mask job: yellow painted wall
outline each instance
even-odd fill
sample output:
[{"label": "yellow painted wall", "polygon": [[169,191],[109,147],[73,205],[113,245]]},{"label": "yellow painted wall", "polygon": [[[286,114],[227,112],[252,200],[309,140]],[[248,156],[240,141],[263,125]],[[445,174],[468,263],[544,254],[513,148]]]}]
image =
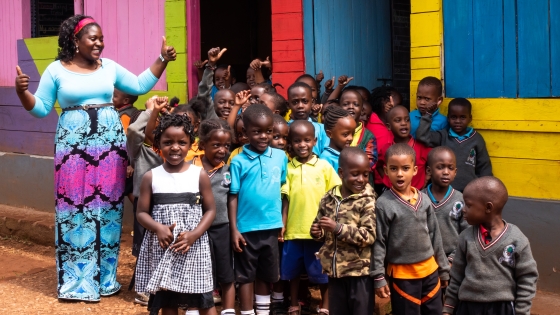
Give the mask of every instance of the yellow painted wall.
[{"label": "yellow painted wall", "polygon": [[[511,99],[498,98],[494,99],[469,99],[473,105],[473,120],[472,125],[485,139],[492,162],[494,175],[504,181],[511,196],[560,200],[560,130],[560,99]],[[445,87],[442,67],[444,63],[443,48],[443,16],[441,0],[411,0],[411,109],[416,107],[415,100],[418,81],[427,76],[441,77]],[[447,105],[450,100],[446,98],[441,109],[442,114],[447,114]]]}]

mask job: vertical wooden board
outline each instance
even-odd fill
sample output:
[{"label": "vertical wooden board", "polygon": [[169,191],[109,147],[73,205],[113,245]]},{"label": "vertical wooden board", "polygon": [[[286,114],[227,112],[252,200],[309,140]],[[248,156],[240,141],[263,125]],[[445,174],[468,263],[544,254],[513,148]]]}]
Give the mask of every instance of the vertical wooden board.
[{"label": "vertical wooden board", "polygon": [[102,1],[104,0],[84,0],[84,14],[92,17],[96,20],[102,20]]},{"label": "vertical wooden board", "polygon": [[503,65],[504,48],[503,43],[503,23],[502,0],[473,1],[473,29],[474,51],[474,96],[478,98],[485,97],[499,97],[503,95],[504,86]]},{"label": "vertical wooden board", "polygon": [[[315,70],[315,49],[314,42],[315,44],[314,31],[314,16],[313,12],[314,0],[303,0],[303,23],[304,41],[305,71],[312,74],[317,72],[319,72]],[[278,1],[272,1],[273,4]],[[273,5],[273,13],[275,6]]]},{"label": "vertical wooden board", "polygon": [[115,3],[116,8],[117,20],[117,36],[118,44],[117,55],[117,59],[120,64],[127,69],[130,69],[132,65],[129,59],[130,54],[132,49],[131,44],[134,44],[134,39],[130,38],[129,33],[129,2],[135,0],[122,0]]},{"label": "vertical wooden board", "polygon": [[548,1],[541,0],[539,1],[517,1],[518,11],[518,48],[519,74],[519,97],[545,97],[551,95],[551,65],[549,29],[549,12]]},{"label": "vertical wooden board", "polygon": [[441,7],[441,0],[411,0],[411,13],[415,13],[432,12],[439,11]]},{"label": "vertical wooden board", "polygon": [[[371,14],[375,14],[377,23],[376,33],[371,35],[377,37],[377,47],[372,48],[377,51],[378,58],[377,63],[377,76],[372,78],[373,82],[372,87],[380,85],[382,82],[377,80],[380,78],[392,78],[392,55],[391,32],[391,1],[386,0],[384,1],[376,1],[377,5],[375,12],[371,12]],[[363,57],[367,60],[367,55]]]},{"label": "vertical wooden board", "polygon": [[503,62],[504,80],[503,78],[504,86],[504,91],[503,96],[506,97],[513,98],[518,96],[518,75],[517,52],[517,23],[516,0],[503,0],[503,24],[504,39]]},{"label": "vertical wooden board", "polygon": [[128,22],[130,26],[135,26],[129,28],[129,56],[128,58],[130,66],[129,70],[138,75],[139,73],[137,69],[140,69],[144,64],[144,50],[147,46],[145,42],[145,35],[144,37],[145,28],[144,19],[143,0],[130,0],[128,3],[129,16],[128,14]]},{"label": "vertical wooden board", "polygon": [[301,1],[303,0],[268,0],[271,1],[271,8],[272,12],[276,14],[287,13],[296,13],[301,12],[302,3]]},{"label": "vertical wooden board", "polygon": [[103,30],[104,40],[105,46],[103,52],[103,57],[118,61],[118,47],[120,43],[118,39],[117,16],[115,8],[115,4],[111,3],[107,0],[102,3],[101,10],[101,14],[102,18],[99,22]]},{"label": "vertical wooden board", "polygon": [[[474,70],[473,63],[474,59],[473,50],[474,43],[473,38],[473,0],[444,0],[443,5],[444,29],[444,48],[446,97],[474,97]],[[416,27],[411,20],[411,28]]]},{"label": "vertical wooden board", "polygon": [[[144,16],[148,16],[151,18],[144,19],[144,34],[145,38],[144,43],[144,60],[140,71],[144,70],[155,61],[159,54],[162,43],[162,36],[165,36],[164,25],[160,22],[164,17],[164,12],[160,8],[162,0],[144,0]],[[164,72],[154,87],[155,90],[166,90],[167,87],[166,82],[166,72]],[[186,68],[181,71],[186,72]],[[173,43],[168,43],[169,45],[173,45]],[[185,12],[182,16],[185,17]]]},{"label": "vertical wooden board", "polygon": [[551,59],[551,85],[552,91],[551,95],[556,97],[560,96],[560,61],[557,56],[560,56],[560,20],[558,17],[560,13],[560,2],[555,0],[551,0],[550,3],[550,50],[552,58]]},{"label": "vertical wooden board", "polygon": [[194,64],[196,61],[201,59],[201,51],[200,44],[201,40],[200,29],[200,0],[187,0],[187,32],[183,35],[187,36],[187,70],[188,70],[187,75],[189,96],[193,96],[197,94],[198,90],[198,83],[199,83],[197,75],[198,71]]},{"label": "vertical wooden board", "polygon": [[74,14],[84,14],[84,0],[74,0]]},{"label": "vertical wooden board", "polygon": [[14,86],[15,78],[15,68],[17,64],[17,40],[23,38],[22,29],[22,5],[21,0],[8,0],[2,2],[2,10],[0,20],[0,29],[5,30],[0,38],[0,60],[3,60],[0,63],[0,86]]}]

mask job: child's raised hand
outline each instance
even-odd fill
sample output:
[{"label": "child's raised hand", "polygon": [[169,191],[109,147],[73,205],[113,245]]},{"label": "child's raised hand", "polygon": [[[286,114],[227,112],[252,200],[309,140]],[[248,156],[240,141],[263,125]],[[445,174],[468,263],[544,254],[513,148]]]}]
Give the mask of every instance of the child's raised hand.
[{"label": "child's raised hand", "polygon": [[169,245],[173,240],[173,235],[172,231],[173,231],[177,223],[173,223],[173,224],[169,226],[161,224],[160,225],[156,232],[156,233],[160,247],[164,249],[168,247]]},{"label": "child's raised hand", "polygon": [[16,92],[18,93],[22,93],[28,90],[29,83],[30,77],[22,72],[21,68],[17,65],[16,68],[17,76],[15,82]]},{"label": "child's raised hand", "polygon": [[390,296],[391,295],[390,290],[387,284],[383,287],[375,289],[375,293],[378,297],[382,298],[386,298]]},{"label": "child's raised hand", "polygon": [[323,230],[333,233],[336,227],[336,222],[332,219],[328,217],[324,216],[319,220],[319,224],[320,226]]},{"label": "child's raised hand", "polygon": [[230,70],[231,66],[229,64],[228,67],[226,71],[224,73],[224,81],[228,82],[230,79],[231,74]]},{"label": "child's raised hand", "polygon": [[243,251],[240,245],[241,243],[244,247],[245,246],[247,245],[245,240],[241,234],[236,228],[233,232],[232,230],[231,240],[233,249],[237,252],[241,252]]},{"label": "child's raised hand", "polygon": [[315,80],[318,83],[322,82],[323,78],[324,80],[324,75],[322,71],[321,69],[320,71],[317,75],[316,73]]},{"label": "child's raised hand", "polygon": [[211,48],[208,52],[208,58],[209,62],[211,65],[215,65],[217,62],[227,50],[227,48],[219,49],[221,48],[217,47],[215,48]]},{"label": "child's raised hand", "polygon": [[204,61],[200,60],[195,61],[194,66],[199,69],[201,69],[206,65],[204,64],[208,63],[208,59]]},{"label": "child's raised hand", "polygon": [[312,105],[312,116],[313,114],[316,118],[321,111],[323,106],[322,104],[321,104],[316,104]]},{"label": "child's raised hand", "polygon": [[313,224],[312,224],[310,233],[312,236],[316,238],[320,238],[322,235],[322,230],[319,224],[315,223]]},{"label": "child's raised hand", "polygon": [[332,79],[327,80],[325,84],[325,90],[330,91],[332,91],[334,88],[335,77],[333,75]]},{"label": "child's raised hand", "polygon": [[251,62],[249,66],[254,70],[257,70],[261,68],[262,64],[261,59],[260,61],[257,57],[257,59],[255,59]]},{"label": "child's raised hand", "polygon": [[161,111],[168,106],[168,97],[164,96],[162,97],[156,97],[154,101],[155,104],[154,105],[155,110],[160,111]]},{"label": "child's raised hand", "polygon": [[349,84],[349,82],[353,80],[353,77],[348,77],[347,75],[343,75],[338,78],[339,87],[340,86],[344,87]]},{"label": "child's raised hand", "polygon": [[394,103],[393,98],[392,96],[389,96],[389,101],[385,103],[383,107],[384,113],[388,113],[387,112],[394,107]]},{"label": "child's raised hand", "polygon": [[268,55],[267,58],[263,61],[261,61],[261,66],[264,67],[271,68],[271,63],[270,58]]},{"label": "child's raised hand", "polygon": [[157,96],[152,96],[154,97],[151,97],[147,100],[145,104],[146,110],[153,110],[154,108],[155,102],[155,98],[157,98]]},{"label": "child's raised hand", "polygon": [[237,106],[241,106],[245,105],[248,101],[248,100],[251,95],[250,90],[243,90],[245,91],[241,91],[235,95],[235,105]]},{"label": "child's raised hand", "polygon": [[193,238],[191,234],[193,233],[186,231],[184,231],[179,234],[177,238],[177,241],[170,247],[174,252],[185,253],[190,249],[195,240]]},{"label": "child's raised hand", "polygon": [[440,104],[440,102],[435,102],[437,103],[428,104],[426,108],[426,113],[431,115],[432,114],[435,112]]}]

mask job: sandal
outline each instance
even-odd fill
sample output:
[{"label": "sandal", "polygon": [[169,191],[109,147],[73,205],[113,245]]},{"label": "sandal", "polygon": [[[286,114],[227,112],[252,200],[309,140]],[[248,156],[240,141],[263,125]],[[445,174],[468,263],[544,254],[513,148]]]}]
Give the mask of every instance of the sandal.
[{"label": "sandal", "polygon": [[328,310],[324,308],[319,308],[318,311],[318,313],[316,314],[321,315],[329,315],[329,310]]},{"label": "sandal", "polygon": [[295,312],[298,315],[302,314],[301,313],[301,305],[297,305],[299,306],[290,306],[288,309],[288,314],[290,315],[294,315]]}]

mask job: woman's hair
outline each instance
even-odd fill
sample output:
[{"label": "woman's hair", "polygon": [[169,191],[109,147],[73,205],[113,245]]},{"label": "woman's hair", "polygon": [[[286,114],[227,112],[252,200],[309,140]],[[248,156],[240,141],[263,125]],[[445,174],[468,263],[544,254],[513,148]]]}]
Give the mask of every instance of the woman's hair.
[{"label": "woman's hair", "polygon": [[210,140],[213,132],[218,131],[222,131],[229,134],[233,139],[233,134],[231,129],[225,120],[214,118],[212,119],[204,120],[201,124],[199,128],[199,142],[206,142]]},{"label": "woman's hair", "polygon": [[76,51],[75,39],[79,39],[86,33],[88,29],[94,26],[101,27],[96,23],[92,23],[88,24],[81,29],[75,36],[74,31],[78,22],[86,18],[91,18],[93,17],[78,14],[71,17],[62,22],[59,33],[58,44],[58,54],[55,60],[59,60],[67,62],[72,60]]},{"label": "woman's hair", "polygon": [[160,143],[161,137],[165,130],[171,127],[182,127],[186,135],[189,137],[191,144],[194,142],[195,138],[192,125],[190,120],[188,116],[171,113],[173,114],[164,115],[160,117],[159,122],[154,131],[154,147],[159,153],[160,149]]},{"label": "woman's hair", "polygon": [[333,105],[331,105],[326,109],[324,114],[323,115],[323,122],[325,130],[332,130],[335,126],[339,119],[346,117],[351,117],[347,110],[346,110],[339,106]]}]

